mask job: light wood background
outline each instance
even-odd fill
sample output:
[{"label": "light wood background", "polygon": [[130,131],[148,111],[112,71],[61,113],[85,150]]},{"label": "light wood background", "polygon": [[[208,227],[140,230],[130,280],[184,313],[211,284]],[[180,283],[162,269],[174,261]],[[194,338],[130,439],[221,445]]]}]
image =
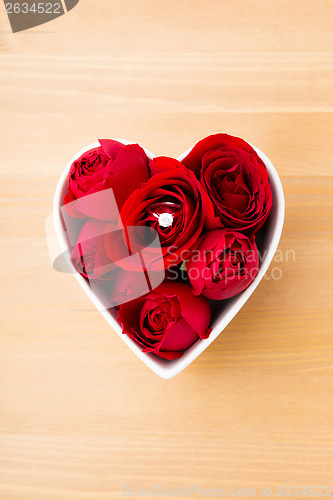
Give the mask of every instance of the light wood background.
[{"label": "light wood background", "polygon": [[[123,487],[139,488],[197,486],[204,488],[246,489],[272,486],[272,498],[276,498],[276,486],[333,486],[333,329],[332,322],[333,178],[332,165],[333,105],[333,5],[331,0],[188,0],[176,1],[82,0],[70,13],[38,28],[12,35],[2,2],[0,8],[1,315],[0,394],[0,500],[102,500],[123,498]],[[44,236],[44,220],[50,212],[57,179],[73,153],[100,137],[135,139],[156,153],[176,156],[203,137],[220,130],[240,136],[261,148],[272,160],[282,178],[287,204],[285,226],[275,267],[282,269],[282,278],[274,281],[270,273],[228,328],[190,367],[169,382],[158,378],[125,346],[90,303],[73,276],[56,273],[50,268]]]}]

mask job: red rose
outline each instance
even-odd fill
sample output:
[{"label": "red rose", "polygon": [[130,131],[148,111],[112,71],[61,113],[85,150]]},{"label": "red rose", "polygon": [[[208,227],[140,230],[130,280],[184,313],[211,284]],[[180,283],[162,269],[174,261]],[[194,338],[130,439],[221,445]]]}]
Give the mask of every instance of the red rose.
[{"label": "red rose", "polygon": [[[210,230],[221,226],[219,219],[214,217],[214,209],[212,203],[194,174],[173,158],[159,157],[150,161],[151,178],[130,196],[124,204],[120,214],[121,223],[126,227],[141,226],[154,229],[159,234],[160,245],[159,249],[151,248],[146,248],[146,254],[151,249],[150,269],[156,270],[176,265],[184,259],[198,245],[203,228]],[[126,241],[115,240],[107,234],[106,239],[106,250],[113,260],[121,260],[128,252]],[[144,246],[137,237],[136,242],[132,242],[132,251],[137,252]],[[164,261],[161,259],[161,247]]]},{"label": "red rose", "polygon": [[198,142],[182,162],[187,168],[193,170],[202,183],[214,204],[216,212],[225,226],[234,228],[249,233],[257,231],[267,219],[272,206],[272,195],[267,173],[264,163],[250,145],[241,139],[225,134],[217,134],[208,137]]},{"label": "red rose", "polygon": [[209,338],[209,326],[211,315],[210,307],[203,297],[197,297],[193,295],[191,288],[187,285],[179,283],[166,283],[159,286],[144,297],[139,298],[120,306],[118,313],[118,318],[123,328],[123,333],[135,340],[144,347],[143,352],[150,352],[170,360],[180,357],[186,349],[199,339]]},{"label": "red rose", "polygon": [[219,229],[206,233],[198,248],[189,258],[186,263],[186,268],[189,279],[193,288],[193,292],[197,295],[201,294],[208,298],[215,300],[227,299],[238,294],[248,287],[258,273],[259,261],[258,253],[253,234],[249,238],[243,234],[229,229]]},{"label": "red rose", "polygon": [[[77,272],[89,280],[91,289],[101,300],[105,308],[112,307],[144,295],[152,289],[161,284],[165,276],[164,272],[151,272],[147,274],[143,264],[144,262],[144,252],[141,257],[134,253],[129,257],[127,251],[127,261],[130,260],[137,272],[132,272],[124,269],[119,266],[119,262],[112,261],[105,250],[105,236],[106,232],[111,230],[110,223],[105,221],[94,219],[89,219],[84,224],[72,249],[70,257],[71,262]],[[122,236],[123,230],[114,230],[110,237],[117,240],[117,236]],[[136,232],[140,233],[140,228],[133,228]]]},{"label": "red rose", "polygon": [[[134,190],[149,179],[148,159],[143,149],[137,144],[125,145],[113,140],[99,140],[101,146],[84,153],[79,159],[73,162],[68,175],[68,189],[64,199],[68,213],[73,217],[83,218],[91,217],[103,220],[116,220],[125,201]],[[97,193],[101,193],[97,196],[85,197]]]},{"label": "red rose", "polygon": [[104,236],[109,226],[108,222],[95,219],[89,219],[83,226],[80,232],[76,242],[72,249],[70,259],[76,271],[86,278],[93,279],[111,279],[110,273],[119,268],[111,261],[104,248]]}]

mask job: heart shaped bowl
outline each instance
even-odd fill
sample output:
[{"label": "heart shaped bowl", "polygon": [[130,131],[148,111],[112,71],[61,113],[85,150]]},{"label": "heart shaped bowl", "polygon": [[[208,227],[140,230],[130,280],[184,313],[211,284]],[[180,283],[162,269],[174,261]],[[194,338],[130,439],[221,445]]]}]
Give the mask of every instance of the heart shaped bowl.
[{"label": "heart shaped bowl", "polygon": [[[66,191],[67,176],[73,162],[85,152],[100,145],[97,141],[83,149],[72,158],[65,169],[58,183],[55,194],[53,215],[56,234],[62,254],[67,256],[68,264],[79,283],[92,302],[101,313],[113,329],[135,354],[151,369],[158,375],[164,379],[169,379],[180,373],[202,353],[223,331],[253,293],[265,274],[275,254],[281,235],[284,221],[285,205],[283,190],[279,176],[273,165],[266,155],[256,147],[252,146],[265,164],[271,185],[273,200],[272,210],[264,226],[258,247],[261,257],[259,272],[250,286],[238,295],[224,301],[214,303],[211,326],[212,330],[208,339],[198,340],[179,358],[171,361],[165,360],[151,353],[143,353],[140,346],[126,335],[122,334],[122,329],[116,318],[116,311],[105,310],[100,300],[92,291],[88,283],[73,267],[68,258],[70,247],[67,235],[62,223],[60,207],[64,204],[64,198]],[[192,148],[191,148],[177,158],[182,161]],[[155,156],[148,150],[143,148],[147,155],[151,160]],[[134,143],[131,141],[117,140],[125,145]]]}]

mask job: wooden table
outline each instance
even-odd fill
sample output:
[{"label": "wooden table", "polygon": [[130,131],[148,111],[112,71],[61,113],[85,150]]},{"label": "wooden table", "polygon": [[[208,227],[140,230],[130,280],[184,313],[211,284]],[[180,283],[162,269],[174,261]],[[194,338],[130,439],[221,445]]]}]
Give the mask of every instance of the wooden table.
[{"label": "wooden table", "polygon": [[[128,1],[82,0],[74,10],[52,22],[26,32],[11,34],[3,4],[0,9],[1,254],[2,274],[0,381],[0,500],[92,500],[121,499],[129,489],[164,487],[170,490],[183,487],[224,488],[227,497],[253,488],[259,497],[262,487],[272,487],[271,498],[278,498],[279,487],[329,486],[333,487],[333,331],[332,322],[333,178],[332,173],[333,77],[332,1],[288,0],[238,0]],[[176,156],[203,137],[220,130],[240,136],[261,148],[273,161],[282,179],[286,197],[286,220],[277,258],[270,269],[281,268],[282,279],[274,279],[270,271],[249,301],[224,332],[191,366],[170,382],[157,378],[121,341],[87,299],[74,278],[51,270],[44,235],[44,222],[51,210],[56,182],[66,163],[77,150],[101,137],[134,139],[157,153]]]}]

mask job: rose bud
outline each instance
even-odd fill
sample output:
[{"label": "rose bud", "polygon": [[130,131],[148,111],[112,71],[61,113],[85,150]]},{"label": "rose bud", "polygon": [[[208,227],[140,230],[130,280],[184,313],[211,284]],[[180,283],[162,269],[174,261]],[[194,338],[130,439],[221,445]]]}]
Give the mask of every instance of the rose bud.
[{"label": "rose bud", "polygon": [[205,234],[198,248],[189,258],[186,262],[186,268],[189,279],[193,288],[193,292],[197,295],[201,294],[210,299],[215,300],[227,299],[238,294],[247,288],[258,273],[259,263],[259,258],[254,236],[247,237],[246,235],[229,229],[218,229]]},{"label": "rose bud", "polygon": [[110,259],[105,250],[104,241],[105,232],[109,226],[109,223],[104,221],[93,219],[89,219],[83,226],[75,244],[71,251],[70,260],[76,271],[86,278],[91,279],[108,279],[112,278],[112,273],[117,267]]},{"label": "rose bud", "polygon": [[[100,146],[84,153],[80,158],[73,162],[68,175],[68,189],[64,199],[67,212],[73,217],[82,218],[91,217],[103,220],[114,220],[118,218],[121,209],[125,201],[135,189],[139,188],[141,184],[149,179],[150,174],[148,164],[148,159],[143,149],[137,144],[124,145],[117,141],[111,140],[100,140]],[[99,192],[98,196],[86,196],[95,194]]]},{"label": "rose bud", "polygon": [[[151,178],[130,196],[124,204],[120,214],[121,224],[125,227],[137,226],[150,228],[158,233],[160,244],[159,253],[156,257],[156,249],[151,249],[150,268],[156,270],[177,265],[198,246],[203,229],[210,230],[221,226],[220,220],[214,216],[214,209],[212,203],[194,174],[175,159],[164,157],[157,157],[150,162]],[[126,242],[115,241],[107,234],[106,239],[106,250],[113,260],[120,260],[128,252]],[[135,242],[131,242],[133,252],[137,252],[143,247],[143,243],[137,237]],[[149,249],[146,244],[146,259]],[[163,262],[160,249],[162,249]]]},{"label": "rose bud", "polygon": [[234,228],[249,234],[258,230],[268,217],[272,206],[272,194],[267,172],[264,163],[251,146],[242,139],[224,134],[217,134],[208,137],[198,142],[182,162],[187,168],[193,170],[203,185],[214,204],[216,212],[225,226]]},{"label": "rose bud", "polygon": [[193,294],[190,286],[179,283],[166,283],[159,286],[144,297],[141,297],[120,306],[118,312],[118,319],[123,328],[123,332],[144,347],[143,352],[152,353],[169,360],[181,357],[183,352],[199,339],[208,338],[210,331],[208,329],[211,316],[210,306],[203,297],[198,297]]}]

